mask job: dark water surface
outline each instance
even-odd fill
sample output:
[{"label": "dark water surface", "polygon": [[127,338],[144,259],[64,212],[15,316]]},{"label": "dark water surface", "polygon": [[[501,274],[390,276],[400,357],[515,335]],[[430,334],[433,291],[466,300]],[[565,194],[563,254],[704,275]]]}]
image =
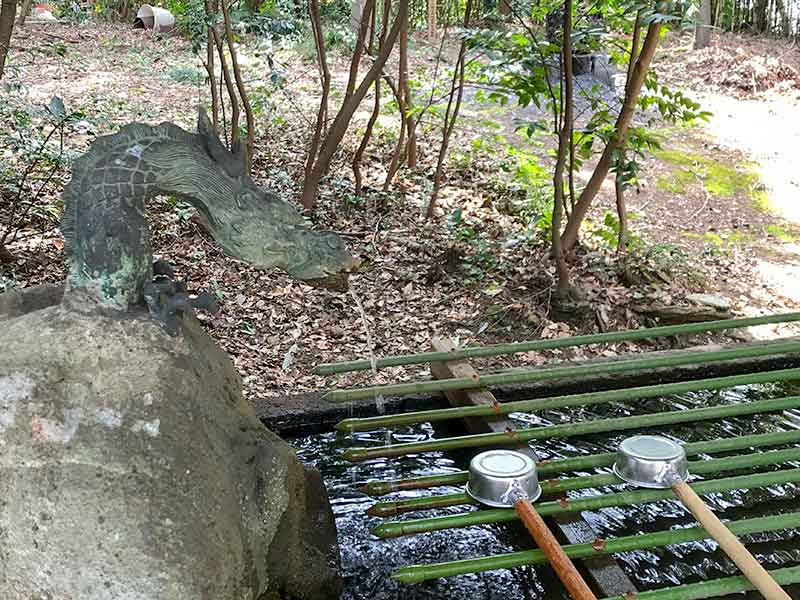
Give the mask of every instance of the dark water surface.
[{"label": "dark water surface", "polygon": [[[451,472],[466,469],[470,455],[435,452],[352,464],[339,458],[340,451],[351,446],[378,446],[459,434],[451,431],[435,433],[428,423],[402,428],[350,434],[323,433],[292,440],[302,460],[322,470],[337,521],[345,582],[344,600],[370,600],[419,599],[510,600],[559,599],[568,597],[548,566],[527,567],[459,576],[409,586],[392,581],[388,574],[403,565],[431,563],[500,554],[534,547],[520,523],[508,523],[448,530],[386,540],[375,539],[368,531],[384,520],[364,513],[377,500],[357,491],[366,482]],[[539,441],[533,445],[541,460],[613,451],[621,440],[636,433],[660,433],[690,442],[800,428],[800,410],[662,427],[657,430],[643,430]],[[732,562],[710,540],[614,555],[640,591],[739,574]],[[521,428],[719,405],[800,393],[800,385],[771,384],[720,391],[700,392],[622,404],[616,403],[511,416]],[[691,515],[675,500],[636,506],[606,509],[582,513],[600,537],[608,538],[697,525]],[[707,501],[722,520],[772,515],[800,510],[800,486],[789,484],[749,490],[739,490],[706,496]],[[800,522],[797,529],[742,537],[751,552],[769,569],[800,565]],[[397,493],[379,499],[384,500],[460,492],[461,488],[441,487]],[[476,507],[458,506],[402,515],[394,519],[410,519],[472,511]],[[623,491],[624,485],[570,492],[572,497]],[[799,466],[792,464],[726,473],[722,477]],[[800,600],[800,584],[788,589],[791,596]],[[611,472],[608,467],[573,475]],[[767,447],[755,451],[770,451],[778,447]]]}]

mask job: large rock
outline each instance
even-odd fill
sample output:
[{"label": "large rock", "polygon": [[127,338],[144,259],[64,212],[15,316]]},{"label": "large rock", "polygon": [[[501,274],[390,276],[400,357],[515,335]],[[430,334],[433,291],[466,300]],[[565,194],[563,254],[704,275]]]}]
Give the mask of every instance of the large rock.
[{"label": "large rock", "polygon": [[[182,337],[169,337],[144,314],[121,318],[84,313],[57,305],[26,313],[24,301],[6,301],[16,316],[0,321],[0,597],[4,600],[61,599],[102,600],[222,600],[333,599],[339,594],[338,555],[333,518],[319,474],[305,469],[287,444],[260,424],[242,395],[239,378],[228,358],[191,318]],[[50,295],[33,291],[39,309],[42,298]]]}]

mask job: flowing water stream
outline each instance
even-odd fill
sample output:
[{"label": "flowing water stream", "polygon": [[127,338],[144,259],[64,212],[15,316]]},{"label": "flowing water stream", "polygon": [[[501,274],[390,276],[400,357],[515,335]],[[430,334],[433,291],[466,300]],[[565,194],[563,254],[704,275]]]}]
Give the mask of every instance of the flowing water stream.
[{"label": "flowing water stream", "polygon": [[[567,597],[549,567],[542,566],[464,575],[408,586],[390,580],[389,573],[402,566],[499,554],[533,547],[522,526],[515,523],[455,529],[385,540],[374,539],[368,531],[383,520],[364,513],[376,501],[356,488],[370,480],[404,478],[465,469],[470,455],[438,452],[352,464],[340,459],[340,451],[349,446],[375,446],[434,438],[433,426],[426,423],[401,428],[343,435],[327,433],[298,438],[293,441],[302,460],[319,468],[325,478],[337,522],[345,582],[343,600],[446,599],[487,600],[559,599]],[[614,555],[640,590],[738,574],[735,567],[711,540]],[[549,411],[535,415],[515,413],[512,418],[527,427],[702,407],[800,393],[798,386],[772,384],[689,394],[631,402]],[[692,517],[676,500],[650,504],[582,513],[601,537],[614,537],[696,525]],[[800,510],[800,486],[790,484],[710,495],[705,498],[722,519],[741,519]],[[779,413],[663,427],[658,431],[688,442],[800,428],[800,411]],[[796,530],[751,535],[743,538],[751,551],[768,569],[800,565],[800,522]],[[535,442],[540,460],[613,451],[621,440],[635,431]],[[416,518],[478,510],[469,505],[405,514],[395,519]],[[382,500],[464,491],[453,486],[396,493]],[[616,492],[626,488],[615,486],[570,492],[570,497]],[[588,472],[574,472],[574,476],[610,471],[610,467]],[[800,599],[800,585],[790,589],[791,597]],[[733,476],[755,471],[748,470],[724,474]],[[459,434],[450,430],[437,436]]]}]

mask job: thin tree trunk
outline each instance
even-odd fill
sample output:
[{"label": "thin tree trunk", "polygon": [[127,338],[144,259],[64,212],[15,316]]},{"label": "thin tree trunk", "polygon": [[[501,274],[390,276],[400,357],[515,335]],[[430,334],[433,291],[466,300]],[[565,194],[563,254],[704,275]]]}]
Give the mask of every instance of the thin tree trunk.
[{"label": "thin tree trunk", "polygon": [[247,126],[246,157],[246,169],[249,174],[251,169],[254,153],[254,141],[255,129],[254,116],[247,92],[238,62],[236,49],[234,43],[230,16],[227,4],[227,0],[222,0],[221,4],[228,48],[231,56],[231,62],[238,92],[245,112]]},{"label": "thin tree trunk", "polygon": [[321,23],[319,0],[309,0],[309,14],[312,26],[312,30],[317,50],[317,56],[321,75],[322,93],[313,136],[309,149],[305,167],[305,181],[309,178],[318,153],[322,135],[327,119],[328,98],[330,93],[331,77],[328,66],[323,33]]},{"label": "thin tree trunk", "polygon": [[236,92],[224,52],[224,48],[218,32],[215,27],[210,27],[220,61],[223,78],[228,94],[230,100],[231,112],[231,122],[230,145],[232,148],[238,139],[239,135],[239,118],[240,112]]},{"label": "thin tree trunk", "polygon": [[582,191],[562,236],[563,249],[568,252],[574,247],[577,241],[580,227],[594,199],[597,195],[611,167],[616,150],[624,140],[636,109],[641,88],[660,39],[661,23],[654,22],[649,25],[641,51],[633,67],[625,101],[622,107],[615,124],[615,129],[600,158],[587,184]]},{"label": "thin tree trunk", "polygon": [[575,200],[576,198],[574,176],[575,154],[574,131],[574,122],[570,124],[569,139],[569,151],[568,174],[569,207],[564,202],[564,212],[568,220],[575,205]]},{"label": "thin tree trunk", "polygon": [[695,34],[694,49],[696,50],[704,48],[708,46],[710,42],[711,30],[711,0],[701,0],[700,5],[700,9],[697,22],[695,26]]},{"label": "thin tree trunk", "polygon": [[[615,174],[615,188],[616,206],[619,226],[617,244],[617,254],[621,256],[627,251],[627,236],[628,224],[626,204],[624,196],[625,186],[619,173]],[[641,26],[642,10],[637,12],[632,39],[629,61],[627,69],[625,87],[625,94],[627,98],[629,91],[634,67],[639,56],[641,31]],[[621,144],[619,155],[618,164],[624,164],[626,161],[626,137]]]},{"label": "thin tree trunk", "polygon": [[369,88],[381,74],[389,55],[397,40],[401,26],[407,16],[408,10],[408,0],[401,0],[396,18],[383,46],[371,67],[350,98],[344,101],[333,122],[323,143],[318,156],[305,181],[302,196],[302,205],[308,209],[313,207],[320,181],[347,129],[352,116],[364,97]]},{"label": "thin tree trunk", "polygon": [[562,69],[564,89],[563,100],[562,121],[560,130],[556,164],[553,177],[554,193],[554,204],[552,220],[552,253],[556,264],[557,280],[557,298],[562,299],[568,298],[570,289],[569,273],[563,251],[561,240],[561,221],[564,204],[564,171],[569,148],[572,144],[571,135],[573,119],[573,87],[572,64],[572,46],[571,42],[572,28],[572,0],[565,0],[562,33]]},{"label": "thin tree trunk", "polygon": [[406,123],[406,119],[404,109],[405,106],[402,100],[402,91],[398,95],[399,100],[398,103],[401,114],[401,121],[398,139],[389,164],[387,168],[387,174],[383,186],[383,192],[388,191],[396,174],[403,156],[403,150],[405,145]]},{"label": "thin tree trunk", "polygon": [[[459,50],[458,58],[454,71],[444,122],[442,140],[438,156],[433,189],[426,212],[426,220],[433,216],[441,187],[445,160],[451,135],[459,112],[464,90],[466,41],[462,39]],[[464,18],[464,28],[469,27],[471,15],[473,0],[467,0]],[[454,107],[453,102],[456,86],[458,89]]]},{"label": "thin tree trunk", "polygon": [[350,23],[352,32],[357,36],[363,21],[363,14],[365,11],[364,0],[351,0],[351,6]]},{"label": "thin tree trunk", "polygon": [[4,74],[5,65],[10,45],[16,15],[17,5],[17,0],[2,0],[0,7],[0,80]]},{"label": "thin tree trunk", "polygon": [[32,6],[33,0],[24,0],[21,7],[21,11],[19,16],[18,23],[19,26],[24,26],[27,17],[30,13]]},{"label": "thin tree trunk", "polygon": [[378,118],[380,110],[380,78],[375,79],[375,96],[373,109],[364,134],[358,149],[354,157],[352,166],[355,180],[355,193],[356,197],[360,196],[362,191],[362,179],[360,167],[363,156],[371,137],[374,125]]},{"label": "thin tree trunk", "polygon": [[388,190],[400,165],[405,149],[407,156],[406,137],[408,119],[407,88],[407,46],[408,20],[407,17],[401,28],[398,41],[399,47],[399,57],[398,80],[395,93],[400,115],[400,130],[397,142],[387,169],[387,175],[383,187],[384,192]]},{"label": "thin tree trunk", "polygon": [[358,76],[358,70],[361,58],[364,53],[365,45],[372,13],[375,5],[375,0],[366,0],[366,3],[363,5],[358,28],[356,41],[351,61],[349,74],[345,96],[345,101],[352,96]]},{"label": "thin tree trunk", "polygon": [[[360,169],[363,156],[371,138],[374,126],[379,116],[380,110],[380,85],[381,79],[379,76],[375,81],[374,101],[373,110],[368,121],[365,131],[360,144],[354,156],[352,165],[355,182],[355,193],[356,197],[360,197],[363,187],[361,168]],[[367,53],[371,56],[374,51],[375,36],[377,21],[377,10],[373,9],[371,21],[370,41]],[[379,42],[382,46],[386,33],[386,27],[388,22],[389,0],[384,0],[382,17],[383,25]]]},{"label": "thin tree trunk", "polygon": [[219,132],[219,99],[217,87],[217,82],[215,74],[215,67],[213,41],[212,35],[209,31],[207,43],[207,60],[205,65],[208,77],[212,100],[212,120],[214,131]]},{"label": "thin tree trunk", "polygon": [[438,37],[437,10],[437,0],[427,0],[427,34],[430,41],[435,41]]},{"label": "thin tree trunk", "polygon": [[413,113],[413,99],[409,80],[408,57],[408,35],[409,25],[407,20],[405,25],[401,31],[399,40],[400,48],[400,68],[402,77],[400,85],[404,99],[405,111],[405,125],[407,129],[406,161],[409,169],[415,169],[417,165],[417,156],[416,123]]},{"label": "thin tree trunk", "polygon": [[627,249],[627,214],[626,205],[624,197],[624,187],[621,179],[618,175],[615,179],[615,192],[619,226],[617,244],[617,255],[620,256],[624,255]]},{"label": "thin tree trunk", "polygon": [[[220,110],[216,76],[215,71],[215,53],[213,33],[209,24],[207,34],[206,60],[204,64],[209,81],[210,89],[212,100],[212,122],[215,131],[219,133],[219,110]],[[205,5],[206,18],[209,23],[214,12],[210,1],[206,0]]]}]

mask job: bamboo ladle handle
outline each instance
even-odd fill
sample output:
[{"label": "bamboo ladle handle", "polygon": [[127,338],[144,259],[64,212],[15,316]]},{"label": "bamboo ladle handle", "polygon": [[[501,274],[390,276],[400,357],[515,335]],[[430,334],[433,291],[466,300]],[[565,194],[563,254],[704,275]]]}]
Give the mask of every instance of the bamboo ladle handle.
[{"label": "bamboo ladle handle", "polygon": [[514,506],[518,515],[540,549],[545,554],[557,575],[567,589],[574,600],[598,600],[582,577],[570,559],[564,552],[560,545],[541,517],[527,498],[517,499]]},{"label": "bamboo ladle handle", "polygon": [[752,555],[732,532],[725,526],[686,482],[678,480],[672,483],[672,489],[683,504],[736,565],[750,582],[759,590],[766,600],[791,600],[790,596],[782,589],[769,573]]}]

